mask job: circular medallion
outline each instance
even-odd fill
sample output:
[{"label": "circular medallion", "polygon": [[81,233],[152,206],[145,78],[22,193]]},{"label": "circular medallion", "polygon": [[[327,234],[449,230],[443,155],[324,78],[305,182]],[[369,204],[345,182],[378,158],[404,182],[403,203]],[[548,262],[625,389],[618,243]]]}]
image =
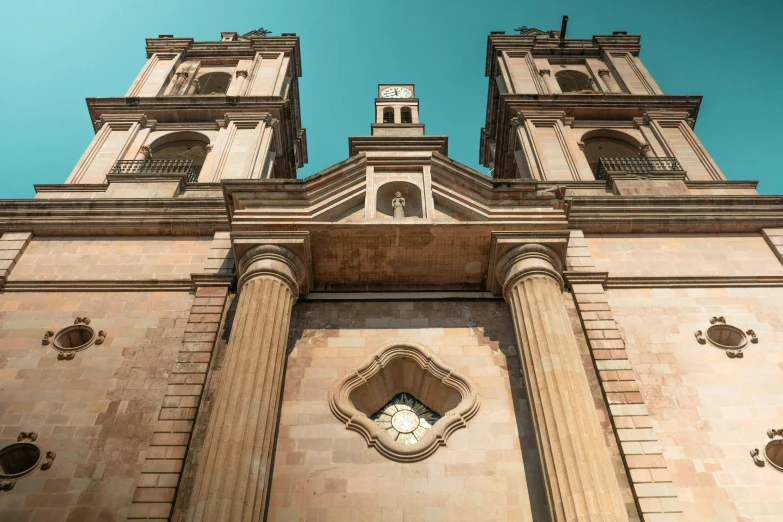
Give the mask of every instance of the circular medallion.
[{"label": "circular medallion", "polygon": [[92,328],[83,324],[76,324],[65,328],[58,332],[53,341],[54,348],[59,351],[66,352],[70,351],[73,352],[80,351],[85,349],[95,342],[97,334]]},{"label": "circular medallion", "polygon": [[709,341],[718,348],[725,349],[736,349],[743,348],[748,342],[746,335],[742,330],[733,326],[725,324],[715,324],[707,329],[706,335]]},{"label": "circular medallion", "polygon": [[419,426],[420,421],[417,414],[411,410],[401,410],[394,414],[391,420],[391,423],[394,429],[401,433],[413,433]]},{"label": "circular medallion", "polygon": [[28,474],[37,468],[41,461],[41,450],[35,445],[27,442],[12,444],[5,447],[0,450],[0,478],[18,478]]},{"label": "circular medallion", "polygon": [[775,439],[768,443],[765,448],[765,457],[772,467],[778,471],[783,471],[783,439]]}]

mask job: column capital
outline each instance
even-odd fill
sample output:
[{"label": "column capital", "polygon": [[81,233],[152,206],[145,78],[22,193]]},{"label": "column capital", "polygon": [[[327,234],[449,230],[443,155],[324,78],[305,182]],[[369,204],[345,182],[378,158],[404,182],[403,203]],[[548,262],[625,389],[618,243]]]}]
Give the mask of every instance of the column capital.
[{"label": "column capital", "polygon": [[246,70],[237,70],[235,74],[237,78],[241,77],[243,78],[247,78],[248,74],[248,71]]},{"label": "column capital", "polygon": [[597,72],[600,77],[608,76],[610,75],[610,71],[607,69],[599,69]]},{"label": "column capital", "polygon": [[505,294],[508,286],[518,279],[536,274],[546,275],[556,281],[561,288],[564,286],[561,274],[570,232],[565,229],[555,231],[523,232],[493,232],[490,244],[489,266],[486,283],[487,290],[495,294]]},{"label": "column capital", "polygon": [[240,291],[243,285],[250,279],[264,275],[277,277],[285,281],[291,288],[295,296],[308,294],[312,287],[312,263],[309,236],[309,232],[278,232],[248,233],[236,232],[231,234],[232,247],[237,264],[239,278],[238,287]]},{"label": "column capital", "polygon": [[539,75],[543,77],[545,75],[549,75],[551,74],[551,70],[549,69],[539,69]]}]

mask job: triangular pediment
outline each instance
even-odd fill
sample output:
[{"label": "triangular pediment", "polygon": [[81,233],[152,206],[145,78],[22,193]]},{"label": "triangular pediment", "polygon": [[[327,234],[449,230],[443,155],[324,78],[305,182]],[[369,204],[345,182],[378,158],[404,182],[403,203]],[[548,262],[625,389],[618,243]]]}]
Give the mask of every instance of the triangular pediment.
[{"label": "triangular pediment", "polygon": [[[512,222],[524,223],[562,220],[562,190],[556,184],[527,180],[495,180],[437,152],[427,151],[407,151],[403,153],[363,152],[303,180],[237,180],[224,183],[232,224],[251,223],[333,223],[352,224],[425,222],[429,223]],[[393,198],[399,191],[403,216],[395,216]]]}]

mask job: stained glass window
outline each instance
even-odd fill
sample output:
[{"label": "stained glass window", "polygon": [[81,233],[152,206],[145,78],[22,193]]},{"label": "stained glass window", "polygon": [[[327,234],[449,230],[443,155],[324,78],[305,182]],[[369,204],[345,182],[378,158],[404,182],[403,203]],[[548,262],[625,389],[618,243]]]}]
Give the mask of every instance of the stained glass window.
[{"label": "stained glass window", "polygon": [[432,410],[410,394],[400,393],[394,397],[376,413],[372,415],[371,419],[384,429],[390,437],[398,443],[408,445],[417,443],[425,433],[442,416]]}]

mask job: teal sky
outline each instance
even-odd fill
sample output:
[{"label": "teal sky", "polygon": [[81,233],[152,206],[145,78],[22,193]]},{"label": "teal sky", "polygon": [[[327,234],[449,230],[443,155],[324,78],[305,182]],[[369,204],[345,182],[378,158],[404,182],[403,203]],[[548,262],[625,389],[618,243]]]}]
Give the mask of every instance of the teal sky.
[{"label": "teal sky", "polygon": [[301,39],[303,75],[300,79],[302,118],[308,137],[309,162],[298,174],[303,178],[347,158],[347,136],[369,134],[377,83],[390,82],[415,83],[427,134],[448,134],[450,157],[486,173],[478,163],[479,131],[484,122],[488,79],[484,75],[487,34],[492,30],[511,32],[521,24],[545,30],[559,28],[561,15],[569,14],[568,36],[583,38],[618,30],[642,35],[642,60],[666,94],[701,94],[705,97],[695,131],[729,180],[760,180],[760,193],[783,193],[780,152],[783,148],[783,105],[780,99],[783,82],[783,0],[599,0],[581,1],[425,0],[346,1],[283,0],[275,1],[198,0],[76,1],[27,0],[5,4],[0,59],[4,72],[0,95],[5,120],[0,133],[2,198],[26,198],[35,194],[31,185],[63,182],[94,135],[83,98],[123,95],[145,62],[144,38],[167,33],[203,40],[218,40],[220,31],[246,32],[263,26],[277,34],[294,31]]}]

